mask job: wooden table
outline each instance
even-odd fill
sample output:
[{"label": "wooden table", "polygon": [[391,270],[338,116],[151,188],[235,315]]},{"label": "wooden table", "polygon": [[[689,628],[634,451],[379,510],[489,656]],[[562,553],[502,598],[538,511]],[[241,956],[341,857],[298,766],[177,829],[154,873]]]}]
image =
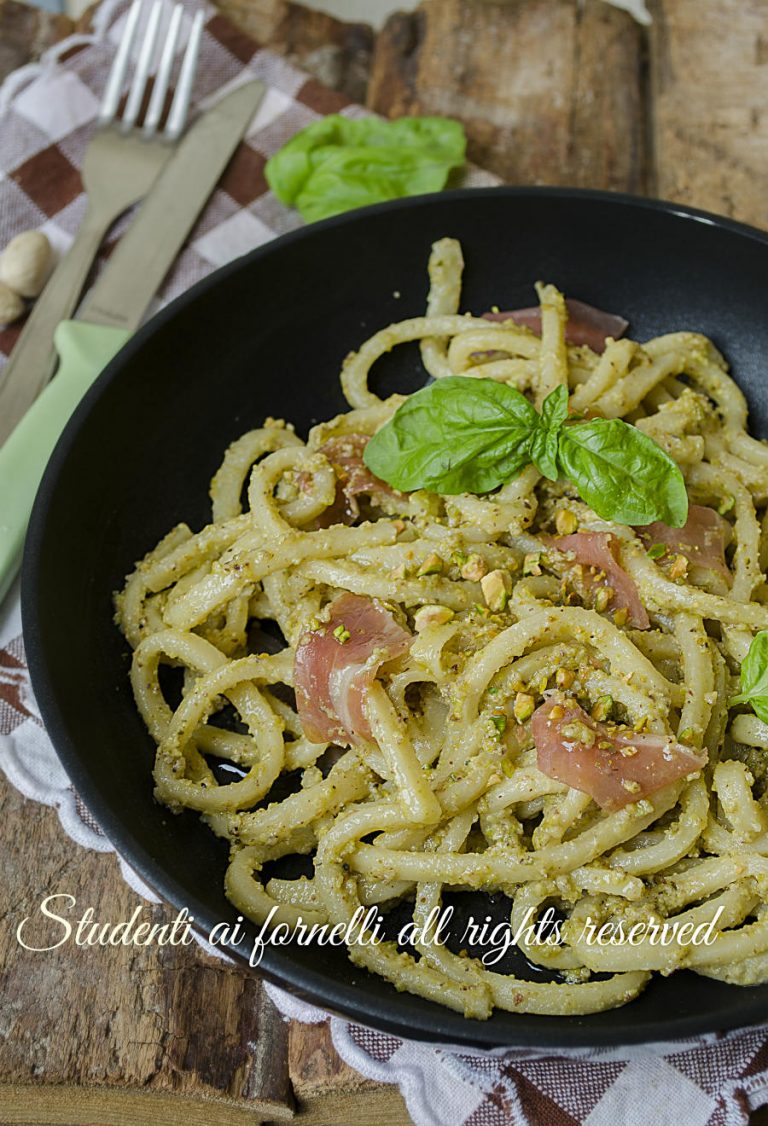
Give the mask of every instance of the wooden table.
[{"label": "wooden table", "polygon": [[[460,118],[468,129],[470,158],[511,182],[607,188],[670,197],[768,228],[768,5],[765,0],[650,0],[654,25],[641,29],[628,15],[597,0],[528,0],[426,0],[415,13],[394,15],[378,35],[365,25],[344,23],[283,0],[219,0],[219,6],[237,25],[325,81],[385,115],[438,112]],[[76,949],[37,957],[18,946],[13,935],[19,920],[47,893],[66,890],[105,919],[127,919],[138,900],[122,880],[114,857],[81,850],[64,835],[54,812],[27,802],[0,778],[0,846],[5,878],[0,901],[0,1123],[124,1126],[277,1122],[296,1116],[307,1123],[404,1124],[410,1120],[395,1089],[364,1080],[343,1064],[333,1050],[326,1027],[284,1024],[255,979],[192,948],[108,949],[94,954]],[[0,0],[0,77],[72,30],[70,21]],[[172,912],[155,908],[158,920]]]}]

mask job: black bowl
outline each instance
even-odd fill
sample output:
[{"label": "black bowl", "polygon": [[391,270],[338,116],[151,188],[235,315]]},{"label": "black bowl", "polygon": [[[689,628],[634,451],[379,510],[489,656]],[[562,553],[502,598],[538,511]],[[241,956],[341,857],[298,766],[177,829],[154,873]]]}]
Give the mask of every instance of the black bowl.
[{"label": "black bowl", "polygon": [[[152,800],[152,746],[130,696],[127,647],[112,623],[111,596],[135,561],[179,520],[198,528],[208,521],[207,486],[228,442],[269,415],[291,418],[302,429],[345,408],[337,378],[343,356],[380,326],[423,311],[427,289],[426,265],[431,242],[447,234],[461,239],[467,261],[462,307],[474,311],[531,304],[534,280],[551,280],[568,294],[629,317],[634,338],[687,328],[708,334],[729,358],[736,378],[751,400],[753,431],[768,435],[765,359],[768,353],[768,236],[751,228],[678,206],[609,194],[553,189],[486,189],[447,193],[376,206],[291,233],[221,269],[167,308],[132,339],[88,393],[57,446],[38,494],[24,560],[24,629],[34,687],[49,733],[74,784],[120,853],[171,905],[188,907],[203,932],[236,915],[222,892],[227,848],[192,814],[175,817]],[[657,980],[629,1007],[586,1017],[551,1018],[499,1013],[483,1024],[407,994],[352,966],[342,949],[267,950],[259,972],[307,998],[373,1026],[407,1036],[456,1044],[574,1046],[653,1041],[758,1023],[768,1016],[768,986],[740,989],[685,973]],[[397,350],[377,367],[377,385],[411,391],[425,380],[415,347]],[[247,958],[252,935],[235,952]]]}]

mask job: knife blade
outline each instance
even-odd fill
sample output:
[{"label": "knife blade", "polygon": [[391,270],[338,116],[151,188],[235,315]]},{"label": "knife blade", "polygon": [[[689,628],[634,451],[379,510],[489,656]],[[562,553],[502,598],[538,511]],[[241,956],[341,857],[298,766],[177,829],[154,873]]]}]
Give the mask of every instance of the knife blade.
[{"label": "knife blade", "polygon": [[135,223],[119,242],[104,271],[77,313],[78,320],[132,330],[138,326],[154,293],[158,290],[169,267],[179,253],[193,223],[220,177],[236,144],[252,119],[264,92],[261,82],[253,81],[234,90],[198,121],[189,144],[183,142],[145,201]]},{"label": "knife blade", "polygon": [[37,488],[49,458],[69,418],[96,377],[137,328],[147,308],[257,110],[264,93],[264,84],[254,80],[230,92],[193,124],[156,181],[131,226],[80,309],[77,320],[62,322],[56,330],[55,341],[61,362],[57,373],[0,448],[0,603],[7,592],[20,565],[24,539]]}]

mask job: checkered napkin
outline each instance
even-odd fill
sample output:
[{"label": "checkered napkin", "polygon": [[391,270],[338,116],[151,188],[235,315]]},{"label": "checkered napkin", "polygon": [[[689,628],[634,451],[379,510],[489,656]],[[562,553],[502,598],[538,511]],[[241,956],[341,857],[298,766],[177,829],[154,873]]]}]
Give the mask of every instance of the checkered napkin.
[{"label": "checkered napkin", "polygon": [[[399,1086],[417,1126],[496,1126],[531,1123],[639,1126],[671,1124],[722,1126],[747,1122],[749,1110],[768,1101],[768,1029],[632,1049],[581,1050],[554,1056],[534,1051],[476,1052],[419,1045],[332,1017],[268,985],[269,993],[285,1016],[307,1022],[329,1021],[335,1045],[341,1056],[365,1076]],[[43,229],[58,252],[66,250],[85,214],[85,201],[79,173],[109,66],[125,20],[125,4],[108,0],[98,11],[93,35],[72,37],[37,64],[13,73],[0,92],[0,247],[22,229]],[[284,208],[266,188],[264,163],[294,132],[330,111],[360,116],[364,111],[251,41],[211,9],[195,88],[200,110],[251,76],[262,79],[269,88],[248,132],[159,295],[155,309],[219,266],[301,223],[299,215]],[[71,787],[41,723],[26,671],[17,588],[0,609],[0,764],[10,782],[29,798],[56,808],[64,830],[82,846],[107,852],[113,849]],[[122,860],[123,877],[141,896],[157,900]],[[10,327],[0,334],[0,362],[9,354],[19,329]],[[493,183],[495,178],[472,168],[464,183]],[[127,217],[113,230],[105,255],[129,223]]]}]

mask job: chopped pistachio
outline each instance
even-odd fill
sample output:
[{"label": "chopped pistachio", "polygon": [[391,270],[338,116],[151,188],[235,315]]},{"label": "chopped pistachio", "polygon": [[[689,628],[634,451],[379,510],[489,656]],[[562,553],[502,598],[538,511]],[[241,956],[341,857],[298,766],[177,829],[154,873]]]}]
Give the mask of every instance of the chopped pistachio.
[{"label": "chopped pistachio", "polygon": [[421,606],[414,615],[414,626],[417,632],[421,632],[427,628],[433,626],[443,625],[451,621],[454,616],[454,611],[445,606],[434,604]]},{"label": "chopped pistachio", "polygon": [[558,720],[564,717],[565,711],[563,707],[559,705],[554,705],[551,709],[549,713],[549,718],[554,721]]},{"label": "chopped pistachio", "polygon": [[639,793],[641,789],[640,784],[636,781],[627,779],[623,779],[621,783],[623,788],[630,793]]},{"label": "chopped pistachio", "polygon": [[647,555],[651,560],[656,560],[661,558],[667,553],[667,547],[662,543],[655,543],[648,548]]},{"label": "chopped pistachio", "polygon": [[503,714],[499,714],[497,715],[492,715],[490,718],[500,737],[502,735],[507,725],[507,716]]},{"label": "chopped pistachio", "polygon": [[439,555],[433,552],[426,556],[416,572],[419,577],[428,575],[441,573],[443,566],[443,562]]},{"label": "chopped pistachio", "polygon": [[720,515],[724,515],[732,509],[735,503],[735,499],[731,494],[726,494],[721,501],[717,510]]},{"label": "chopped pistachio", "polygon": [[609,718],[613,707],[613,700],[609,693],[600,697],[595,704],[591,711],[592,718],[599,722],[603,722]]},{"label": "chopped pistachio", "polygon": [[507,571],[497,569],[484,576],[481,580],[481,587],[486,604],[493,613],[505,610],[512,587],[511,577]]},{"label": "chopped pistachio", "polygon": [[502,771],[506,777],[512,777],[515,772],[515,768],[513,764],[509,759],[505,758],[501,763],[501,767]]},{"label": "chopped pistachio", "polygon": [[556,677],[556,684],[559,689],[566,690],[572,686],[576,677],[574,671],[563,667],[557,668]]},{"label": "chopped pistachio", "polygon": [[672,566],[669,571],[669,577],[674,580],[682,579],[686,576],[688,569],[688,560],[683,554],[676,555]]},{"label": "chopped pistachio", "polygon": [[594,732],[585,724],[577,720],[571,723],[565,725],[562,729],[562,735],[565,740],[583,744],[590,747],[594,744],[596,737]]},{"label": "chopped pistachio", "polygon": [[471,553],[461,567],[460,573],[463,579],[470,581],[480,581],[487,575],[487,565],[484,559],[478,553]]},{"label": "chopped pistachio", "polygon": [[525,554],[523,561],[523,576],[539,576],[543,573],[540,564],[541,552],[532,552]]},{"label": "chopped pistachio", "polygon": [[606,610],[615,592],[611,586],[603,586],[597,592],[594,601],[594,608],[597,612],[601,613]]},{"label": "chopped pistachio", "polygon": [[678,733],[677,738],[680,743],[692,743],[694,738],[695,733],[693,728],[689,727]]},{"label": "chopped pistachio", "polygon": [[555,519],[555,523],[556,529],[559,535],[569,535],[574,533],[578,527],[578,520],[575,514],[571,511],[567,509],[559,509],[556,514]]},{"label": "chopped pistachio", "polygon": [[649,721],[649,717],[645,715],[635,722],[633,726],[633,730],[638,734],[643,732],[647,728]]},{"label": "chopped pistachio", "polygon": [[342,623],[333,630],[333,635],[340,644],[343,644],[350,639],[351,634]]},{"label": "chopped pistachio", "polygon": [[530,694],[523,692],[517,692],[513,707],[513,713],[517,722],[521,724],[526,722],[531,716],[535,708],[535,698]]},{"label": "chopped pistachio", "polygon": [[627,624],[629,615],[627,607],[621,607],[614,611],[613,618],[615,625],[620,628]]}]

